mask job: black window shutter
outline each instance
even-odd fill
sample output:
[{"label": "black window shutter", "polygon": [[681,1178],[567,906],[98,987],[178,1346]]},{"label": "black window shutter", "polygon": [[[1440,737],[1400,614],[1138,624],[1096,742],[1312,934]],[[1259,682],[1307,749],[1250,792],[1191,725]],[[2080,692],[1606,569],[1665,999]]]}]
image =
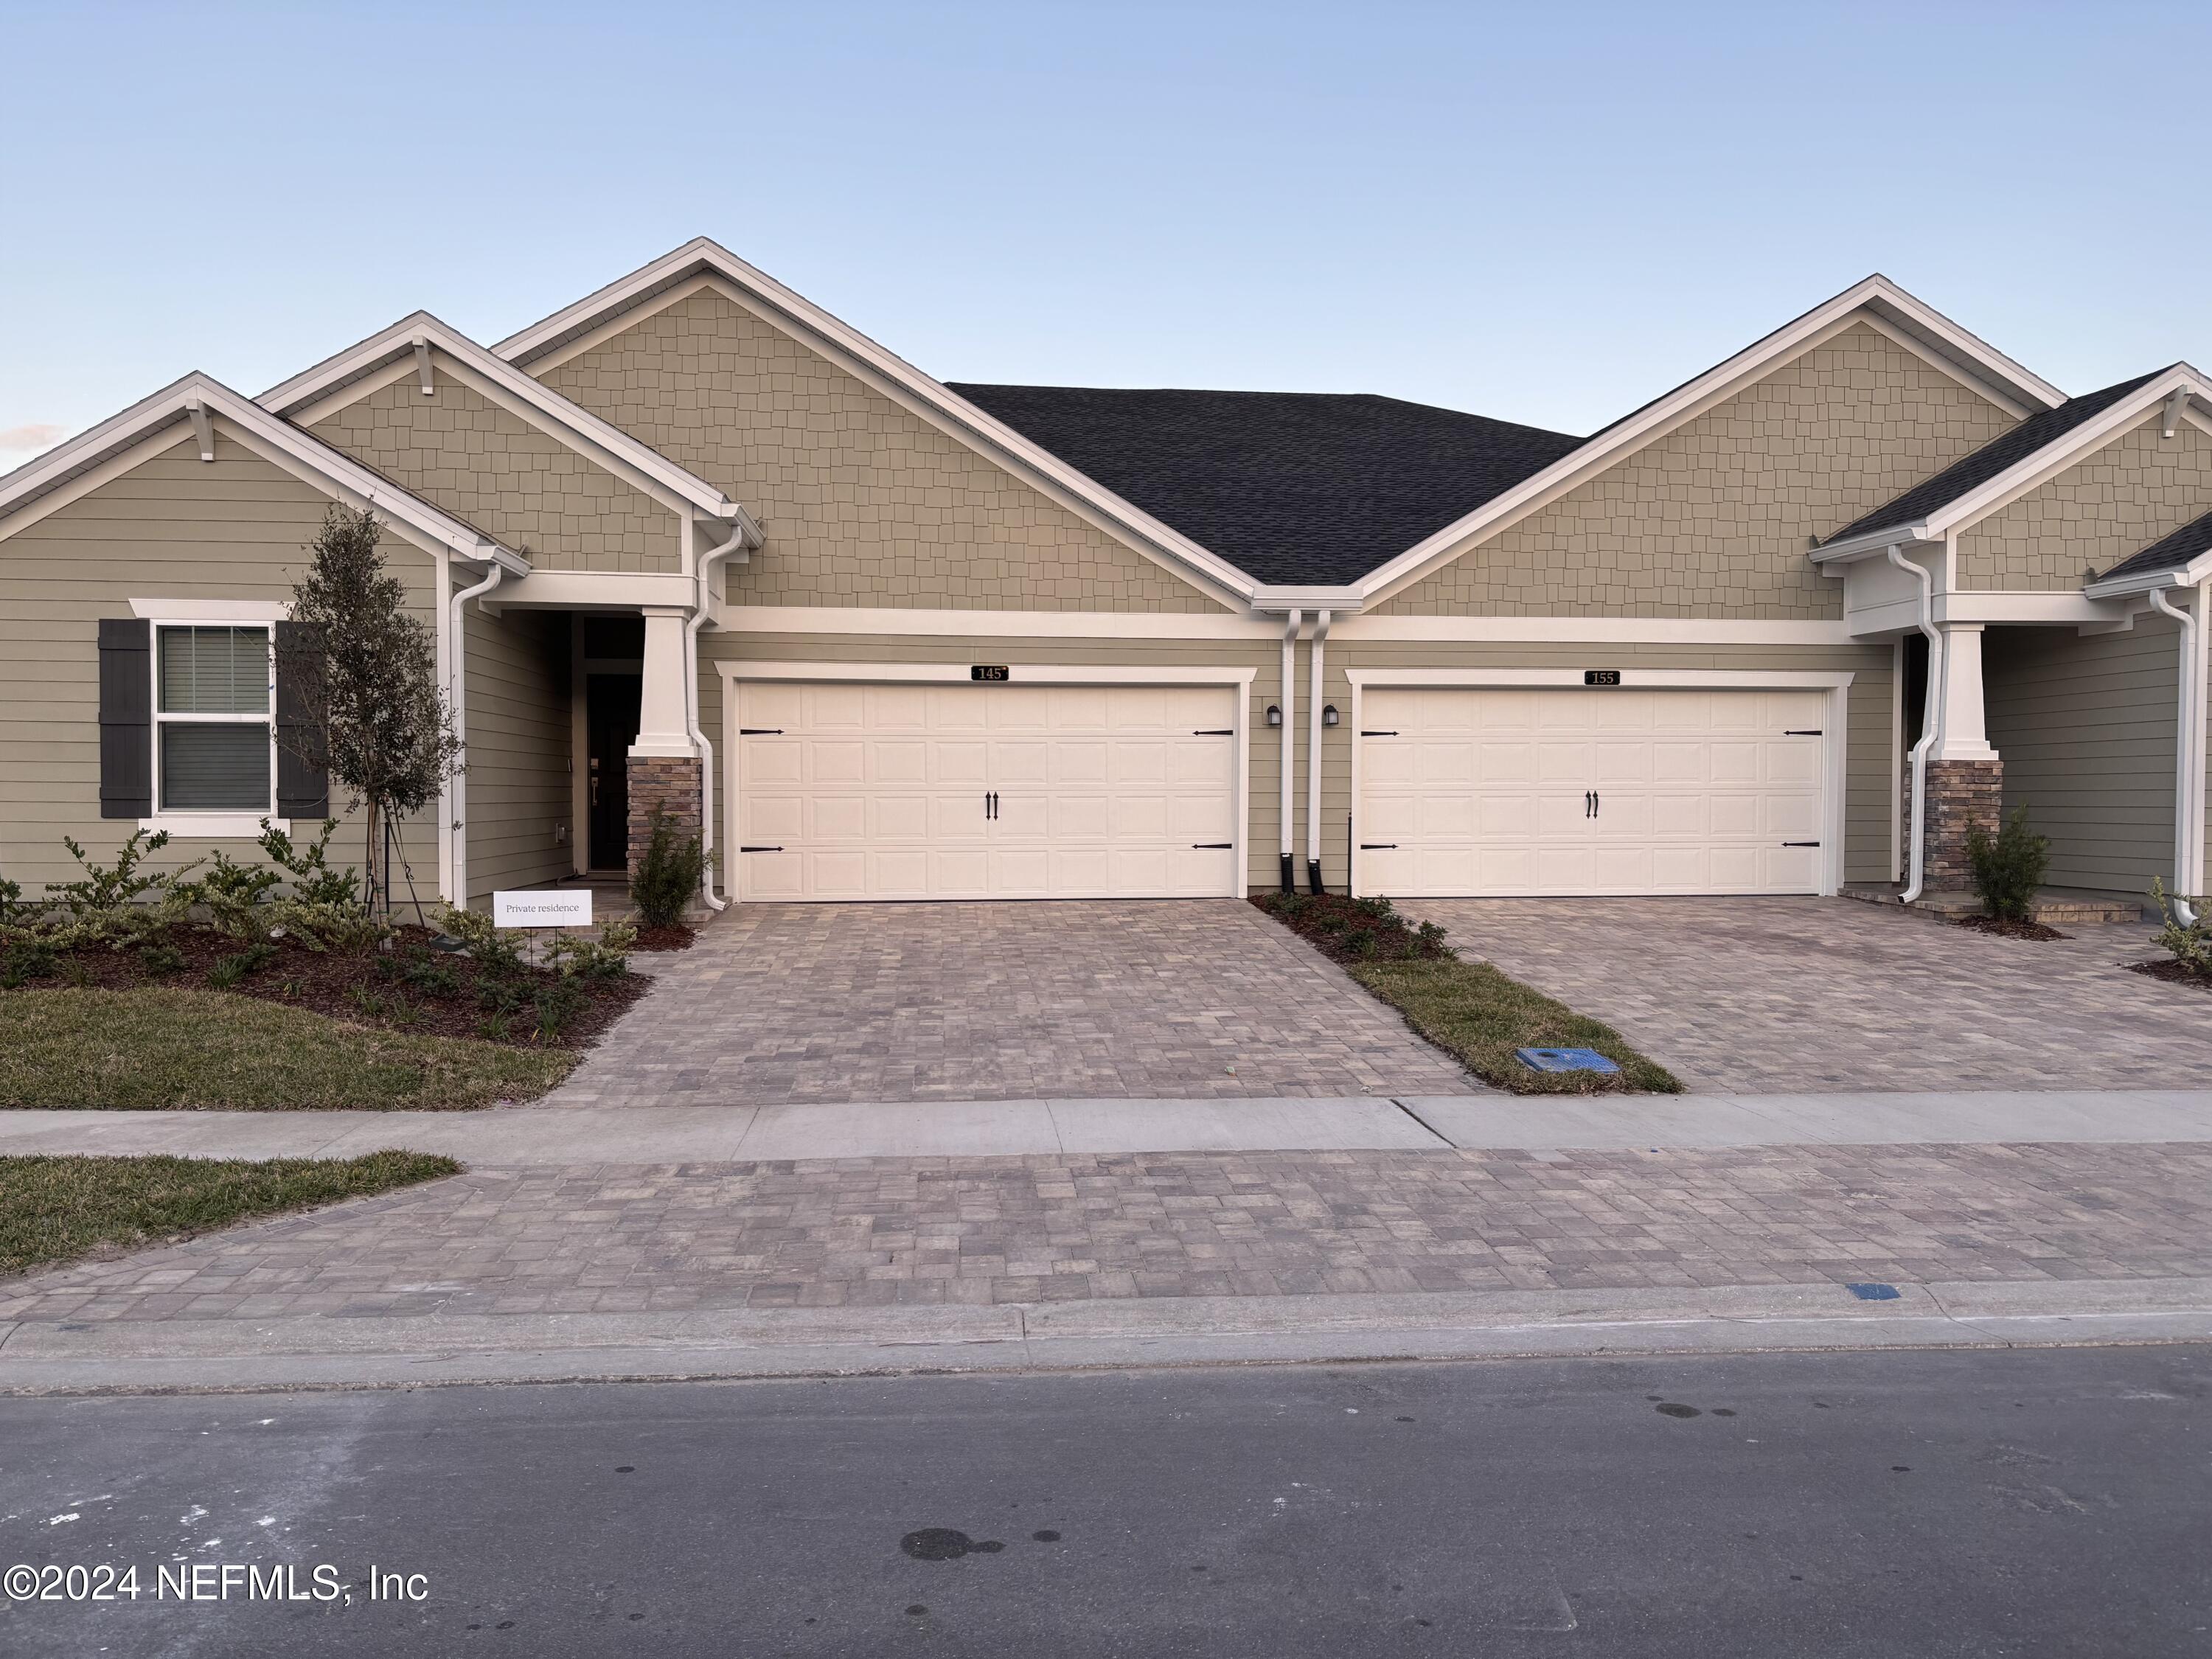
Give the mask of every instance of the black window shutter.
[{"label": "black window shutter", "polygon": [[311,626],[281,621],[275,624],[276,743],[276,807],[279,817],[322,818],[328,815],[328,777],[321,758],[321,735],[313,718],[320,705],[324,659],[319,630]]},{"label": "black window shutter", "polygon": [[151,623],[144,619],[105,619],[99,621],[100,811],[102,818],[139,818],[153,814],[153,796]]}]

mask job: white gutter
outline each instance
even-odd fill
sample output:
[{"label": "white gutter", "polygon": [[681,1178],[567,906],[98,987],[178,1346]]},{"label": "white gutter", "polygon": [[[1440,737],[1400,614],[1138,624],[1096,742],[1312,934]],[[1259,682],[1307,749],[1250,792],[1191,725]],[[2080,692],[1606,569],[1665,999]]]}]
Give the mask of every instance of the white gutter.
[{"label": "white gutter", "polygon": [[2181,624],[2177,737],[2176,836],[2172,909],[2185,927],[2196,925],[2197,915],[2188,898],[2201,896],[2204,821],[2205,757],[2203,658],[2197,608],[2203,603],[2201,588],[2187,611],[2178,609],[2166,600],[2165,589],[2153,589],[2148,595],[2153,607]]},{"label": "white gutter", "polygon": [[1297,891],[1294,859],[1293,794],[1294,790],[1296,641],[1303,622],[1303,611],[1294,608],[1288,612],[1281,643],[1280,702],[1280,890],[1287,894]]},{"label": "white gutter", "polygon": [[1926,837],[1926,758],[1940,732],[1942,645],[1941,634],[1933,623],[1933,576],[1923,565],[1906,560],[1897,544],[1886,549],[1888,562],[1917,578],[1922,606],[1917,625],[1928,641],[1929,657],[1923,714],[1923,732],[1911,752],[1912,772],[1908,887],[1899,896],[1901,904],[1917,902],[1923,890]]},{"label": "white gutter", "polygon": [[465,635],[463,623],[463,605],[469,600],[487,595],[501,584],[507,572],[502,565],[493,562],[486,577],[480,582],[450,597],[449,623],[452,636],[448,696],[453,729],[460,750],[462,764],[453,774],[450,781],[453,841],[451,860],[453,892],[448,901],[461,909],[468,906],[466,829],[466,765]]},{"label": "white gutter", "polygon": [[696,579],[697,591],[694,611],[686,626],[685,665],[687,731],[702,759],[702,898],[710,909],[720,912],[726,908],[726,902],[715,894],[712,860],[714,830],[714,750],[702,727],[699,714],[697,635],[708,617],[709,579],[713,568],[726,556],[754,544],[759,533],[740,513],[727,542],[698,554]]},{"label": "white gutter", "polygon": [[1317,895],[1324,890],[1322,872],[1322,766],[1324,643],[1329,629],[1331,611],[1323,608],[1318,611],[1310,647],[1310,670],[1306,829],[1309,891]]}]

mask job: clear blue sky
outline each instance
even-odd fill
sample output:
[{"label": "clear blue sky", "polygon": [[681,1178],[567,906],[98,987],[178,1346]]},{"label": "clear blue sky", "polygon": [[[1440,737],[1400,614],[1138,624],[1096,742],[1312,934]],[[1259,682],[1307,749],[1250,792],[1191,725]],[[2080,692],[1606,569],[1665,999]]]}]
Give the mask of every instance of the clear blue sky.
[{"label": "clear blue sky", "polygon": [[489,343],[697,234],[709,234],[942,379],[1379,392],[1582,433],[1603,423],[1876,269],[2070,391],[2086,390],[2181,357],[2212,361],[2212,189],[2193,120],[2212,39],[2212,6],[2079,4],[1279,4],[744,5],[27,5],[0,0],[0,470],[35,453],[22,428],[76,431],[195,367],[251,394],[419,306]]}]

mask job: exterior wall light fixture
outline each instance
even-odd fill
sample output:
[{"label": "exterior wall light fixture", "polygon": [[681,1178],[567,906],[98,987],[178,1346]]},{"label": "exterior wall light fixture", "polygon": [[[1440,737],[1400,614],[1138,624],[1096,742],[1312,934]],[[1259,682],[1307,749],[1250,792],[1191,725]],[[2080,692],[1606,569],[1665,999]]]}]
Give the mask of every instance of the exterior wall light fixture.
[{"label": "exterior wall light fixture", "polygon": [[1322,723],[1324,726],[1333,727],[1340,724],[1339,713],[1334,704],[1325,705],[1322,714]]},{"label": "exterior wall light fixture", "polygon": [[1280,727],[1283,723],[1282,710],[1279,705],[1272,704],[1267,707],[1266,713],[1266,723],[1270,727]]}]

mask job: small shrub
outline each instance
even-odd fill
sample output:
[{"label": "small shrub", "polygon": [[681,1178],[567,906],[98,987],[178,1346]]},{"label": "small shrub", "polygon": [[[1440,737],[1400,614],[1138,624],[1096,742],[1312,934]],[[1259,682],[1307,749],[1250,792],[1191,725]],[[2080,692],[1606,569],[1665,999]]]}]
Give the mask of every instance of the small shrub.
[{"label": "small shrub", "polygon": [[[2160,908],[2162,925],[2155,941],[2184,966],[2200,977],[2212,979],[2212,898],[2168,894],[2159,879],[2154,878],[2152,893]],[[2185,904],[2196,919],[2185,924],[2177,912],[2176,904]]]},{"label": "small shrub", "polygon": [[207,976],[211,988],[224,990],[233,989],[272,959],[276,953],[276,946],[265,940],[257,940],[244,950],[219,960],[210,968]]},{"label": "small shrub", "polygon": [[106,942],[121,948],[183,918],[191,902],[184,878],[198,863],[168,871],[145,872],[141,867],[146,855],[165,848],[170,837],[166,830],[151,834],[139,829],[121,846],[112,866],[96,865],[74,837],[64,836],[64,844],[84,871],[83,877],[70,883],[46,883],[46,891],[58,896],[49,902],[67,910],[67,921],[53,927],[56,941],[67,946]]},{"label": "small shrub", "polygon": [[234,937],[257,939],[264,937],[272,922],[268,895],[283,883],[283,874],[276,869],[239,864],[220,848],[213,854],[212,867],[198,882],[179,886],[179,897],[187,904],[196,902],[206,907],[212,927]]},{"label": "small shrub", "polygon": [[512,1040],[512,1019],[509,1014],[501,1010],[485,1013],[479,1020],[477,1029],[479,1036],[487,1041],[496,1042],[506,1042]]},{"label": "small shrub", "polygon": [[480,968],[496,974],[511,975],[520,971],[523,965],[520,948],[509,931],[499,929],[489,915],[449,905],[441,909],[438,920],[442,931],[459,941]]},{"label": "small shrub", "polygon": [[20,988],[27,980],[49,976],[55,971],[56,954],[51,941],[35,935],[24,935],[9,940],[3,953],[0,953],[0,988]]},{"label": "small shrub", "polygon": [[532,1000],[535,1036],[539,1042],[550,1042],[586,1004],[585,995],[571,978],[557,978],[540,987]]},{"label": "small shrub", "polygon": [[503,1015],[514,1012],[521,1007],[524,1000],[514,976],[484,973],[477,975],[473,987],[479,1006],[491,1012]]},{"label": "small shrub", "polygon": [[186,966],[186,960],[182,952],[173,945],[160,942],[151,942],[140,946],[137,952],[143,967],[151,975],[166,975],[180,971]]},{"label": "small shrub", "polygon": [[556,937],[548,949],[548,963],[564,976],[593,979],[622,977],[629,972],[628,954],[635,946],[637,929],[629,923],[617,921],[602,927],[600,939],[596,941],[564,933]]},{"label": "small shrub", "polygon": [[460,975],[451,965],[418,950],[402,957],[380,958],[380,969],[419,992],[438,997],[447,997],[459,994],[464,987]]},{"label": "small shrub", "polygon": [[2046,875],[2050,860],[2049,838],[2031,832],[2027,826],[2027,808],[2024,805],[2013,811],[1994,836],[1977,820],[1969,818],[1965,835],[1972,887],[1992,917],[2023,922],[2031,920],[2033,902]]},{"label": "small shrub", "polygon": [[706,863],[699,836],[682,837],[678,826],[657,805],[652,812],[649,844],[632,878],[630,890],[642,927],[654,927],[677,925],[703,882]]},{"label": "small shrub", "polygon": [[24,902],[20,884],[8,878],[0,878],[0,931],[21,926],[33,920],[45,907],[36,902]]}]

